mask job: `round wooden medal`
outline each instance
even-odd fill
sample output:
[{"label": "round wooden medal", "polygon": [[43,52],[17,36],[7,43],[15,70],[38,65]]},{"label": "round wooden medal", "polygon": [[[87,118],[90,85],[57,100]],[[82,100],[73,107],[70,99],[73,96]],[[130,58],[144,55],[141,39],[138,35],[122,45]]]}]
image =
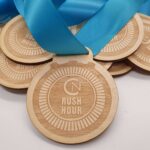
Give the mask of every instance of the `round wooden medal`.
[{"label": "round wooden medal", "polygon": [[71,57],[59,57],[55,58],[53,62],[49,64],[40,71],[33,80],[29,88],[27,96],[27,106],[29,115],[33,123],[39,131],[47,137],[53,140],[61,143],[70,144],[76,144],[85,142],[91,140],[99,135],[109,126],[113,119],[115,115],[117,109],[118,97],[116,86],[114,81],[112,77],[105,68],[95,62],[91,59],[87,59],[87,56],[75,56]]},{"label": "round wooden medal", "polygon": [[1,47],[6,56],[15,61],[23,63],[37,63],[46,61],[52,58],[53,54],[47,52],[42,49],[33,38],[27,27],[25,22],[21,16],[18,16],[16,17],[6,24],[2,31],[1,36],[1,42],[0,40]]},{"label": "round wooden medal", "polygon": [[128,65],[129,64],[124,61],[120,61],[118,62],[114,62],[108,71],[109,71],[112,76],[120,76],[125,74],[131,71],[132,69],[132,67]]},{"label": "round wooden medal", "polygon": [[113,61],[120,60],[127,57],[136,51],[139,46],[141,43],[144,35],[143,24],[141,19],[137,13],[134,18],[130,21],[129,22],[113,39],[105,46],[99,54],[95,56],[95,59],[105,61]]},{"label": "round wooden medal", "polygon": [[0,84],[6,87],[14,89],[23,89],[28,88],[29,85],[32,79],[35,75],[44,65],[45,64],[37,65],[26,65],[17,63],[11,60],[4,55],[2,51],[0,51]]},{"label": "round wooden medal", "polygon": [[128,58],[133,64],[144,70],[149,71],[150,71],[150,18],[149,16],[141,15],[142,21],[143,19],[144,27],[144,32],[145,32],[143,41],[142,43],[136,52]]}]

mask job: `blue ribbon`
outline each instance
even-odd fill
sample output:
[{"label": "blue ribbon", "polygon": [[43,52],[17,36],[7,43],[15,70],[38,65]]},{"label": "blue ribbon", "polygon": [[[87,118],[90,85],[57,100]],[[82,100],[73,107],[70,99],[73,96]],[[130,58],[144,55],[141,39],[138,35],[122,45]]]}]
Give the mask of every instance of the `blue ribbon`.
[{"label": "blue ribbon", "polygon": [[[70,26],[79,24],[84,21],[87,20],[95,15],[97,11],[103,7],[108,0],[75,0],[52,0],[52,1],[54,5],[57,9],[69,27]],[[15,3],[18,10],[23,17],[24,15],[24,9],[25,5],[24,4],[24,0],[14,0]]]},{"label": "blue ribbon", "polygon": [[12,0],[0,0],[0,24],[6,23],[6,22],[18,14],[18,12],[14,4],[14,1]]},{"label": "blue ribbon", "polygon": [[[86,54],[88,53],[86,48],[78,41],[70,31],[67,26],[69,23],[67,24],[63,19],[63,18],[59,12],[58,12],[57,8],[54,4],[52,0],[44,0],[46,1],[37,0],[25,1],[15,0],[16,5],[19,11],[26,21],[27,24],[33,36],[43,49],[47,50],[47,51],[55,53],[59,55],[65,55],[82,54]],[[81,6],[85,5],[89,6],[89,4],[85,3],[86,1],[82,1],[83,4]],[[102,0],[103,5],[100,6],[104,6],[104,0]],[[92,0],[87,0],[87,1],[91,1]],[[101,2],[101,0],[97,1]],[[82,9],[79,10],[82,11]],[[85,7],[88,8],[90,7]]]},{"label": "blue ribbon", "polygon": [[64,19],[66,21],[67,25],[75,25],[80,23],[92,17],[105,5],[108,0],[65,0],[63,4],[62,2],[61,4],[58,9],[58,10]]},{"label": "blue ribbon", "polygon": [[146,1],[147,0],[109,0],[105,6],[97,13],[97,15],[90,20],[88,22],[79,32],[76,36],[79,41],[84,45],[85,45],[93,50],[93,54],[95,55],[99,53],[101,49],[105,47],[112,38],[122,29],[135,14],[139,9]]},{"label": "blue ribbon", "polygon": [[[47,51],[55,53],[59,55],[86,54],[87,52],[84,46],[86,46],[92,49],[95,56],[126,24],[134,15],[139,9],[147,0],[14,0],[17,7],[19,11],[26,21],[27,25],[33,36],[43,49],[47,50]],[[86,19],[89,19],[85,26],[79,31],[75,38],[73,34],[67,29],[69,25],[77,24],[81,22]]]},{"label": "blue ribbon", "polygon": [[150,16],[150,0],[149,0],[143,5],[142,6],[139,11],[139,12],[144,14]]}]

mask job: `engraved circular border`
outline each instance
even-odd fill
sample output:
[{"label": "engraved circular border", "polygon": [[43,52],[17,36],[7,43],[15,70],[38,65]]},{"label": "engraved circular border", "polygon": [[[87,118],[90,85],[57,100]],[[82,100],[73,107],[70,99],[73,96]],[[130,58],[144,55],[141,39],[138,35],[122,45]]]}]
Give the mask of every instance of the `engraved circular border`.
[{"label": "engraved circular border", "polygon": [[105,68],[101,66],[95,62],[91,61],[96,65],[95,68],[103,77],[104,77],[110,88],[111,93],[112,97],[112,102],[110,111],[106,119],[100,127],[94,130],[90,133],[86,135],[78,137],[79,138],[71,137],[73,138],[64,137],[51,133],[41,125],[41,124],[38,120],[34,112],[33,105],[32,101],[33,97],[34,90],[39,81],[42,77],[42,76],[48,72],[51,67],[50,68],[50,64],[46,65],[36,76],[32,81],[28,90],[27,95],[27,107],[28,113],[33,124],[37,129],[39,131],[45,136],[50,139],[57,142],[67,144],[77,144],[86,142],[95,138],[98,136],[108,128],[112,122],[115,116],[117,110],[118,102],[118,93],[116,85],[112,77]]},{"label": "engraved circular border", "polygon": [[[40,89],[44,88],[45,91],[45,84],[47,85],[47,81],[49,82],[49,86],[52,85],[53,85],[53,80],[54,82],[60,78],[58,77],[64,77],[68,75],[80,76],[79,75],[77,71],[81,70],[79,71],[83,72],[83,70],[85,74],[81,74],[83,75],[82,78],[86,79],[86,80],[91,81],[91,86],[93,90],[96,95],[94,99],[95,105],[93,104],[92,108],[90,109],[88,113],[83,116],[76,119],[72,119],[75,127],[77,125],[79,120],[81,121],[83,125],[86,120],[89,120],[93,118],[92,122],[90,124],[88,121],[88,126],[89,126],[97,120],[101,114],[103,110],[104,106],[105,103],[101,97],[101,94],[104,93],[106,94],[103,88],[102,84],[90,71],[86,70],[86,74],[85,71],[85,69],[79,67],[75,67],[71,69],[73,73],[74,74],[69,74],[69,68],[61,68],[59,71],[59,73],[56,71],[50,76],[49,77],[44,83]],[[66,122],[68,126],[69,119],[66,119],[61,117],[56,114],[55,113],[51,107],[49,107],[52,110],[47,110],[46,112],[50,114],[48,115],[55,118],[58,120],[60,120]],[[42,99],[42,101],[39,97],[39,101],[43,104],[41,106],[39,103],[40,109],[44,109],[44,107],[48,107],[48,105],[46,98],[43,102],[43,98]],[[45,115],[45,110],[44,112],[41,111],[45,119],[49,122],[51,122],[47,120],[48,116],[45,118],[44,113]],[[53,127],[58,128],[58,127],[59,124]],[[85,126],[83,127],[80,128],[83,129],[87,127]],[[44,94],[42,92],[42,97],[45,97],[44,96]],[[66,130],[68,131],[69,130],[69,126]],[[50,91],[50,89],[46,89],[49,91]],[[49,88],[48,86],[47,88]],[[47,92],[43,92],[45,93]],[[40,97],[40,95],[38,96]],[[89,79],[90,77],[90,80]],[[46,96],[47,94],[45,95]],[[97,115],[94,115],[95,114]]]},{"label": "engraved circular border", "polygon": [[[124,30],[125,30],[125,32],[123,36],[119,41],[111,42],[104,47],[101,52],[102,53],[109,53],[111,52],[112,54],[112,49],[114,53],[115,52],[121,50],[123,48],[124,48],[129,44],[130,44],[133,38],[134,31],[134,27],[132,22],[130,20],[129,22],[126,26]],[[112,40],[114,40],[113,38]]]},{"label": "engraved circular border", "polygon": [[[2,61],[1,66],[0,64],[1,68],[0,70],[4,70],[3,73],[5,72],[8,78],[9,78],[8,76],[13,74],[16,73],[16,74],[12,76],[15,78],[16,78],[20,72],[19,72],[15,70],[13,69],[15,68],[10,68],[12,67],[8,65],[8,61],[12,61],[8,59],[10,58],[8,58],[3,54],[1,54],[3,52],[0,52],[0,56],[1,60],[0,61]],[[28,88],[30,83],[27,83],[17,84],[9,82],[7,79],[5,80],[2,78],[0,78],[0,84],[6,87],[14,89],[24,89]],[[34,74],[35,74],[41,69],[39,65],[39,68],[37,65],[36,68],[31,69],[31,70],[26,72],[30,73],[30,77],[31,76]],[[24,78],[27,76],[23,76]],[[14,61],[13,63],[15,63]],[[7,64],[7,68],[6,66]]]},{"label": "engraved circular border", "polygon": [[1,48],[5,55],[11,59],[18,62],[30,64],[34,64],[47,61],[47,60],[51,60],[53,58],[54,54],[50,53],[46,56],[39,58],[29,59],[21,58],[12,54],[9,50],[7,50],[6,44],[4,38],[7,32],[7,31],[12,24],[18,20],[22,18],[20,15],[16,17],[9,21],[2,29],[0,39]]},{"label": "engraved circular border", "polygon": [[[16,31],[21,29],[24,24],[25,23],[21,21],[16,25],[18,26],[16,26],[11,30],[9,34],[10,34],[9,43],[11,43],[12,46],[18,45],[20,48],[19,49],[15,49],[15,51],[21,55],[23,52],[24,56],[27,51],[28,55],[30,50],[28,49],[26,49],[26,47],[17,40],[17,36],[18,36],[16,33]],[[39,53],[39,55],[44,53],[44,51],[41,47],[40,48],[37,44],[36,47],[32,47],[31,50],[37,52],[35,53]],[[22,51],[20,52],[19,50],[21,47]],[[21,18],[18,18],[19,21]],[[33,57],[35,55],[36,56],[34,53]],[[13,37],[15,37],[15,41],[14,38]],[[35,51],[36,49],[37,51],[38,52]]]}]

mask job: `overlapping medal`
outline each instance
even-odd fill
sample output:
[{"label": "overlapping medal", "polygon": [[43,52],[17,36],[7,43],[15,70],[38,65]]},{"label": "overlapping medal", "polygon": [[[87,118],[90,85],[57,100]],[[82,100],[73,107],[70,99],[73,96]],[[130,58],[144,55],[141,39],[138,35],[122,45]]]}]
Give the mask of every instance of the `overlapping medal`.
[{"label": "overlapping medal", "polygon": [[[136,14],[122,30],[106,45],[98,55],[93,57],[90,49],[88,55],[72,56],[56,56],[43,50],[36,42],[29,31],[22,17],[18,16],[6,24],[3,28],[1,32],[0,44],[1,48],[0,53],[0,84],[7,87],[18,89],[28,88],[27,99],[27,107],[29,115],[33,124],[42,134],[51,139],[58,142],[68,144],[74,144],[86,142],[96,137],[106,130],[113,120],[117,111],[118,97],[117,88],[112,76],[119,76],[125,74],[134,69],[133,64],[143,70],[150,71],[150,54],[149,50],[150,24],[150,18],[143,15]],[[79,30],[80,26],[70,28],[74,34]]]},{"label": "overlapping medal", "polygon": [[103,61],[103,63],[105,62],[106,64],[112,62],[112,66],[108,68],[108,70],[111,74],[111,75],[116,77],[122,75],[126,74],[132,70],[133,68],[131,64],[130,66],[127,62],[128,57],[135,53],[140,45],[143,39],[144,34],[143,23],[139,15],[137,14],[136,14],[133,19],[131,19],[127,25],[110,41],[108,45],[106,45],[98,55],[93,58],[98,61]]},{"label": "overlapping medal", "polygon": [[[139,70],[149,72],[150,70],[150,55],[149,50],[150,42],[149,37],[150,39],[150,17],[142,14],[138,14],[123,28],[101,52],[100,55],[96,56],[94,59],[98,60],[104,64],[105,63],[112,62],[112,66],[108,67],[108,71],[112,74],[111,75],[115,77],[126,74],[132,70]],[[116,54],[120,55],[120,59],[119,56],[117,59]],[[124,52],[122,51],[125,50],[125,53],[121,53],[119,52]],[[111,54],[112,52],[112,56],[111,58]],[[126,34],[125,32],[126,29]],[[109,58],[110,55],[110,60]]]},{"label": "overlapping medal", "polygon": [[128,58],[130,62],[131,62],[138,67],[146,71],[150,71],[150,18],[149,16],[141,15],[140,15],[142,20],[144,24],[144,38],[141,45],[140,46],[135,53]]},{"label": "overlapping medal", "polygon": [[[19,60],[13,59],[13,57],[9,58],[4,54],[4,51],[7,49],[2,46],[3,40],[3,34],[5,31],[10,22],[4,27],[2,25],[0,28],[1,33],[1,37],[0,60],[0,84],[6,87],[16,89],[23,89],[28,88],[30,83],[35,75],[46,63],[36,64],[26,64],[26,60],[24,63],[19,63],[15,61]],[[15,37],[10,39],[10,44],[11,42],[11,40],[17,41],[17,36],[13,36]],[[8,43],[10,37],[8,39],[6,38],[6,44],[9,48],[9,41]],[[13,47],[17,46],[17,43],[15,43],[11,45],[15,46]],[[26,47],[27,48],[28,48],[27,44]],[[14,21],[16,19],[15,17]],[[3,32],[2,30],[3,28]],[[28,43],[27,41],[26,43]],[[3,48],[3,52],[2,50]],[[12,48],[11,50],[13,50]],[[24,47],[25,49],[25,46]]]},{"label": "overlapping medal", "polygon": [[[143,62],[144,64],[138,64],[142,61],[138,60],[136,60],[138,54],[139,59],[147,60],[148,62],[149,53],[147,56],[147,53],[144,46],[145,46],[145,41],[144,43],[145,40],[148,48],[148,43],[149,37],[148,33],[149,25],[149,17],[144,15],[138,14],[136,14],[128,23],[112,40],[101,50],[99,54],[94,57],[94,60],[106,68],[110,72],[112,76],[116,77],[127,74],[129,72],[134,69],[138,69],[134,66],[140,67],[140,69],[149,71],[145,64],[146,62]],[[74,27],[74,32],[75,34],[81,27],[81,25]],[[146,52],[146,54],[142,54],[145,53]],[[75,31],[76,28],[76,32]]]},{"label": "overlapping medal", "polygon": [[33,38],[26,25],[25,22],[21,16],[17,16],[17,17],[13,19],[5,25],[1,34],[1,47],[5,55],[11,59],[18,62],[22,63],[31,64],[35,63],[39,63],[52,59],[53,54],[51,54],[43,50],[37,43]]}]

